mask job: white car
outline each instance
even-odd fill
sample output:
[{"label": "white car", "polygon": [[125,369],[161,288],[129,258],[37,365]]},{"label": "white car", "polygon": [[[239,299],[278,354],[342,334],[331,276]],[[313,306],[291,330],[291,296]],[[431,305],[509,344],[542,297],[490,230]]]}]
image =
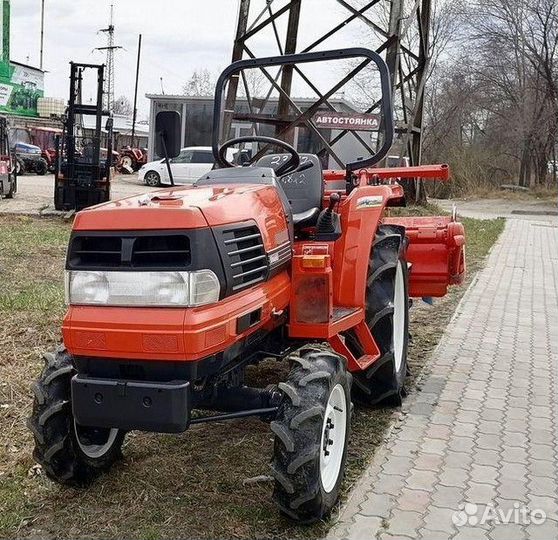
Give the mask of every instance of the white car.
[{"label": "white car", "polygon": [[[188,147],[182,149],[178,156],[170,160],[171,168],[175,184],[184,184],[193,183],[206,173],[212,170],[215,161],[213,155],[211,147]],[[153,187],[157,187],[163,184],[170,184],[170,181],[165,160],[163,159],[147,163],[139,169],[139,180],[149,186]]]}]

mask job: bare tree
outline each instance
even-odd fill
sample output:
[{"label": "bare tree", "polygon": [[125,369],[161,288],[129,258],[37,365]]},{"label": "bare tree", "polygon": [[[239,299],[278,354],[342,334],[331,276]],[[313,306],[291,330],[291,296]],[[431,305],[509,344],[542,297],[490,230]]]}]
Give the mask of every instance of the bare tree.
[{"label": "bare tree", "polygon": [[213,96],[215,89],[216,78],[206,67],[201,69],[195,70],[190,78],[183,87],[183,94],[189,96]]},{"label": "bare tree", "polygon": [[115,100],[113,104],[113,110],[114,114],[126,116],[132,116],[133,112],[133,106],[130,101],[126,96],[122,95]]},{"label": "bare tree", "polygon": [[514,182],[526,187],[546,182],[557,144],[558,118],[557,88],[558,6],[554,0],[471,0],[454,5],[453,18],[459,23],[448,44],[449,53],[438,57],[426,92],[424,146],[425,157],[435,161],[448,159],[454,171],[454,187],[462,191]]},{"label": "bare tree", "polygon": [[481,91],[486,97],[482,103],[493,116],[500,117],[503,130],[513,130],[517,137],[517,146],[520,151],[518,179],[521,186],[530,186],[533,177],[538,184],[545,181],[548,161],[556,140],[558,107],[557,100],[558,6],[553,0],[477,0],[468,3],[467,18],[469,30],[470,49],[478,61],[475,73]]},{"label": "bare tree", "polygon": [[264,97],[269,88],[269,82],[266,76],[259,70],[251,69],[241,71],[241,81],[239,87],[239,95],[243,97]]}]

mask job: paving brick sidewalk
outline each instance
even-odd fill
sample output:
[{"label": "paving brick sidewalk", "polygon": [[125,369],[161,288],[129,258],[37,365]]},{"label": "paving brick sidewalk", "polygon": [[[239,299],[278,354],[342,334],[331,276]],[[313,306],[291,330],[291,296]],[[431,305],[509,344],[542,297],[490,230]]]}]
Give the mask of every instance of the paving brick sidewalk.
[{"label": "paving brick sidewalk", "polygon": [[[424,377],[421,391],[408,398],[399,421],[354,490],[336,525],[327,538],[374,539],[402,538],[449,539],[557,539],[558,535],[558,234],[557,223],[510,220],[483,269],[465,296],[429,364],[429,374]],[[480,523],[483,513],[492,518],[497,511],[499,521]],[[543,524],[526,523],[542,519],[541,510],[547,517]],[[509,517],[512,523],[503,523]]]}]

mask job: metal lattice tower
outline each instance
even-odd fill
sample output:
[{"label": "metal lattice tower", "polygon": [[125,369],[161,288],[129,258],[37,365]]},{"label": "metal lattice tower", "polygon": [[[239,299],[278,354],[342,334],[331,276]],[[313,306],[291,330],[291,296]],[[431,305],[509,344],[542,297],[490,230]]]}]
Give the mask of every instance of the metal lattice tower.
[{"label": "metal lattice tower", "polygon": [[114,105],[115,71],[115,51],[122,48],[121,46],[115,45],[114,40],[115,29],[114,22],[114,5],[111,3],[110,10],[110,18],[108,27],[99,30],[107,35],[107,46],[95,48],[97,50],[102,51],[106,51],[106,72],[103,105],[105,110],[112,112]]},{"label": "metal lattice tower", "polygon": [[[339,41],[346,42],[346,46],[365,46],[383,55],[390,70],[396,126],[396,140],[392,152],[409,159],[411,165],[418,165],[421,161],[423,109],[426,77],[429,63],[429,38],[431,11],[431,0],[320,0],[319,4],[306,0],[240,0],[237,28],[233,50],[233,61],[248,57],[271,56],[269,44],[273,43],[277,54],[285,54],[325,50],[339,48]],[[284,69],[281,76],[278,115],[279,119],[289,109],[293,72],[293,67]],[[234,105],[241,81],[237,79],[230,83],[227,98],[226,110],[230,111]],[[419,199],[418,184],[408,186],[413,197]],[[365,111],[372,113],[379,109],[379,102],[374,102]],[[323,16],[331,13],[338,15],[338,20],[332,24],[331,17]],[[228,128],[234,119],[225,117],[224,128]],[[276,127],[277,133],[281,132],[280,124]],[[321,15],[316,15],[316,8]]]}]

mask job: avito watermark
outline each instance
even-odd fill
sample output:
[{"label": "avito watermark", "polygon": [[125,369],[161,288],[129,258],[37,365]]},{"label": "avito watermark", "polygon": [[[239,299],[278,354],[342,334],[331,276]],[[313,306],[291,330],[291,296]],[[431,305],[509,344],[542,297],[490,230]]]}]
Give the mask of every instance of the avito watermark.
[{"label": "avito watermark", "polygon": [[453,513],[452,518],[453,523],[458,527],[466,525],[473,526],[487,524],[501,524],[540,525],[544,523],[547,517],[545,512],[540,509],[532,509],[526,506],[516,502],[512,508],[503,508],[497,507],[490,503],[486,505],[478,505],[474,503],[467,503],[459,505],[459,509]]}]

